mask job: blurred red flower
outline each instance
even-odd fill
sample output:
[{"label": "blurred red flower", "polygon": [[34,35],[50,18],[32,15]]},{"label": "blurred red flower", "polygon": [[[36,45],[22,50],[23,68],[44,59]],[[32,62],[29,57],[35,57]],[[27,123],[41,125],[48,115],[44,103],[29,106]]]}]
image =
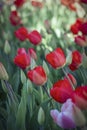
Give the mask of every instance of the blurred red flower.
[{"label": "blurred red flower", "polygon": [[[77,82],[74,76],[72,74],[69,73],[67,74],[67,77],[65,76],[64,79],[68,80],[69,81],[69,79],[70,79],[73,85],[75,85],[76,86],[77,85]],[[68,78],[70,78],[68,79]]]},{"label": "blurred red flower", "polygon": [[63,65],[67,62],[66,61],[65,55],[62,49],[61,48],[57,48],[52,52],[50,52],[50,53],[46,55],[46,59],[51,66],[56,69],[60,67],[65,66]]},{"label": "blurred red flower", "polygon": [[83,35],[87,35],[87,22],[85,22],[81,24],[79,29],[82,33]]},{"label": "blurred red flower", "polygon": [[10,23],[14,26],[21,24],[21,20],[20,16],[19,16],[17,11],[15,10],[13,11],[11,11],[9,19],[10,19]]},{"label": "blurred red flower", "polygon": [[76,70],[81,64],[82,62],[82,57],[81,53],[77,50],[76,50],[72,52],[72,62],[69,66],[69,67],[72,71]]},{"label": "blurred red flower", "polygon": [[21,7],[26,1],[27,0],[15,0],[14,3],[15,6],[17,7]]},{"label": "blurred red flower", "polygon": [[27,37],[29,40],[33,45],[37,45],[41,43],[42,39],[42,37],[40,33],[36,30],[33,30],[33,31],[29,33]]},{"label": "blurred red flower", "polygon": [[43,2],[38,0],[31,0],[31,2],[32,6],[42,8],[43,6]]},{"label": "blurred red flower", "polygon": [[50,94],[54,100],[56,100],[58,102],[63,103],[69,98],[70,98],[73,91],[72,87],[69,81],[65,79],[64,80],[60,80],[55,83],[54,84],[52,88],[50,90]]},{"label": "blurred red flower", "polygon": [[77,33],[81,30],[79,30],[82,23],[83,23],[83,19],[79,18],[78,18],[75,23],[71,25],[70,29],[73,34],[79,34]]},{"label": "blurred red flower", "polygon": [[47,76],[42,66],[38,66],[33,69],[28,71],[27,74],[28,78],[35,84],[41,86],[39,85],[44,85],[45,84],[47,80]]},{"label": "blurred red flower", "polygon": [[14,32],[16,37],[20,40],[23,41],[27,39],[28,31],[25,27],[20,27],[19,29]]},{"label": "blurred red flower", "polygon": [[80,86],[76,88],[72,95],[72,100],[79,108],[83,109],[87,109],[87,86]]},{"label": "blurred red flower", "polygon": [[25,49],[24,48],[20,48],[17,50],[17,54],[14,59],[14,63],[19,67],[23,69],[26,69],[30,64],[30,58],[28,54],[27,54]]},{"label": "blurred red flower", "polygon": [[35,50],[33,48],[29,48],[28,51],[29,54],[31,58],[35,59],[36,61],[37,57]]},{"label": "blurred red flower", "polygon": [[79,45],[80,46],[85,47],[83,46],[87,46],[87,40],[86,36],[82,35],[82,36],[79,35],[75,37],[75,43]]}]

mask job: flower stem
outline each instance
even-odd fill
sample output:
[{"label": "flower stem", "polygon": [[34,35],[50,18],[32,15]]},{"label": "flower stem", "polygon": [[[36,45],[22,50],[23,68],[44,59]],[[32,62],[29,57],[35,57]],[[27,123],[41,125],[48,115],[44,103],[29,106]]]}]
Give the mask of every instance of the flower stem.
[{"label": "flower stem", "polygon": [[50,96],[45,86],[43,85],[42,87],[46,93],[49,98],[50,98]]}]

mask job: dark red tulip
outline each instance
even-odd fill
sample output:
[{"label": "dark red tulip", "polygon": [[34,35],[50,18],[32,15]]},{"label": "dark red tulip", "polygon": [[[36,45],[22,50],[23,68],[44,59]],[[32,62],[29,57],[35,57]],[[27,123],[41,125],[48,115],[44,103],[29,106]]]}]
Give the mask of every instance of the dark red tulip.
[{"label": "dark red tulip", "polygon": [[14,4],[16,7],[20,7],[24,5],[23,4],[27,1],[25,0],[15,0],[14,3]]}]

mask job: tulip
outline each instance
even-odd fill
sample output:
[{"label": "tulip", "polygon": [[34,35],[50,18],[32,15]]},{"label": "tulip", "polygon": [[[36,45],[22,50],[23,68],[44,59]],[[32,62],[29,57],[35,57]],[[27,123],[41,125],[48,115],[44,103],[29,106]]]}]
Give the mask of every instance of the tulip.
[{"label": "tulip", "polygon": [[55,83],[54,84],[52,88],[50,90],[50,94],[52,98],[58,102],[63,103],[69,98],[70,98],[73,91],[73,89],[69,81],[65,79],[64,80],[60,80]]},{"label": "tulip", "polygon": [[87,38],[83,35],[81,36],[76,36],[75,39],[75,43],[79,45],[80,46],[85,47],[83,46],[87,46]]},{"label": "tulip", "polygon": [[32,6],[42,8],[43,6],[43,2],[40,0],[31,0],[31,2]]},{"label": "tulip", "polygon": [[84,22],[84,23],[80,25],[80,29],[79,29],[82,33],[83,35],[87,35],[87,22]]},{"label": "tulip", "polygon": [[82,56],[80,52],[76,50],[72,52],[72,62],[69,66],[69,68],[73,71],[77,69],[78,67],[79,69],[80,64],[81,66],[82,60]]},{"label": "tulip", "polygon": [[21,23],[21,19],[20,16],[19,16],[17,11],[15,10],[13,11],[11,11],[9,19],[10,19],[10,23],[14,26],[19,25]]},{"label": "tulip", "polygon": [[18,66],[23,69],[26,69],[30,64],[30,58],[28,54],[27,54],[25,49],[23,48],[19,48],[17,52],[17,54],[14,59],[14,63]]},{"label": "tulip", "polygon": [[15,0],[14,3],[14,4],[16,7],[20,7],[24,5],[23,4],[27,1],[25,0]]},{"label": "tulip", "polygon": [[37,57],[35,50],[33,48],[29,48],[28,51],[29,54],[31,58],[35,59],[36,61]]},{"label": "tulip", "polygon": [[[77,84],[76,80],[74,76],[72,74],[68,73],[66,78],[66,76],[65,75],[64,79],[68,80],[70,79],[72,83],[75,87]],[[69,79],[68,79],[68,78],[69,78]]]},{"label": "tulip", "polygon": [[81,30],[79,30],[82,23],[83,23],[83,19],[77,19],[75,23],[71,25],[70,29],[73,34],[79,34],[77,33]]},{"label": "tulip", "polygon": [[61,111],[60,113],[57,109],[55,109],[50,111],[50,113],[55,123],[61,127],[65,129],[75,128],[77,126],[84,126],[86,122],[86,120],[83,114],[79,108],[73,103],[71,99],[68,99],[62,106]]},{"label": "tulip", "polygon": [[51,66],[56,69],[61,67],[65,65],[66,61],[65,55],[62,49],[61,48],[57,48],[52,52],[50,52],[50,53],[46,55],[46,59]]},{"label": "tulip", "polygon": [[27,74],[28,78],[35,84],[41,86],[39,85],[44,85],[45,84],[47,80],[47,76],[42,66],[38,66],[33,69],[28,71]]},{"label": "tulip", "polygon": [[24,27],[20,27],[19,29],[15,31],[15,35],[19,40],[24,41],[26,40],[28,33],[27,29]]},{"label": "tulip", "polygon": [[79,86],[81,87],[77,87],[73,93],[72,96],[72,100],[79,108],[83,109],[87,109],[87,86]]},{"label": "tulip", "polygon": [[29,40],[33,45],[37,45],[41,43],[42,39],[42,37],[40,33],[36,30],[33,30],[33,31],[29,33],[27,37]]}]

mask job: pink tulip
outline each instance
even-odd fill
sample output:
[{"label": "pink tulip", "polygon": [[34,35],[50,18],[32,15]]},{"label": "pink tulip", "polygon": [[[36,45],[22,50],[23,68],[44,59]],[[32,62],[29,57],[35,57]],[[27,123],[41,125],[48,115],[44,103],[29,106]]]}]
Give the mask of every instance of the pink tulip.
[{"label": "pink tulip", "polygon": [[71,99],[68,99],[62,106],[61,111],[60,113],[57,109],[51,110],[51,112],[50,113],[55,123],[61,127],[67,129],[71,128],[75,128],[77,126],[84,126],[86,122],[85,118],[83,114],[79,108],[73,103]]}]

